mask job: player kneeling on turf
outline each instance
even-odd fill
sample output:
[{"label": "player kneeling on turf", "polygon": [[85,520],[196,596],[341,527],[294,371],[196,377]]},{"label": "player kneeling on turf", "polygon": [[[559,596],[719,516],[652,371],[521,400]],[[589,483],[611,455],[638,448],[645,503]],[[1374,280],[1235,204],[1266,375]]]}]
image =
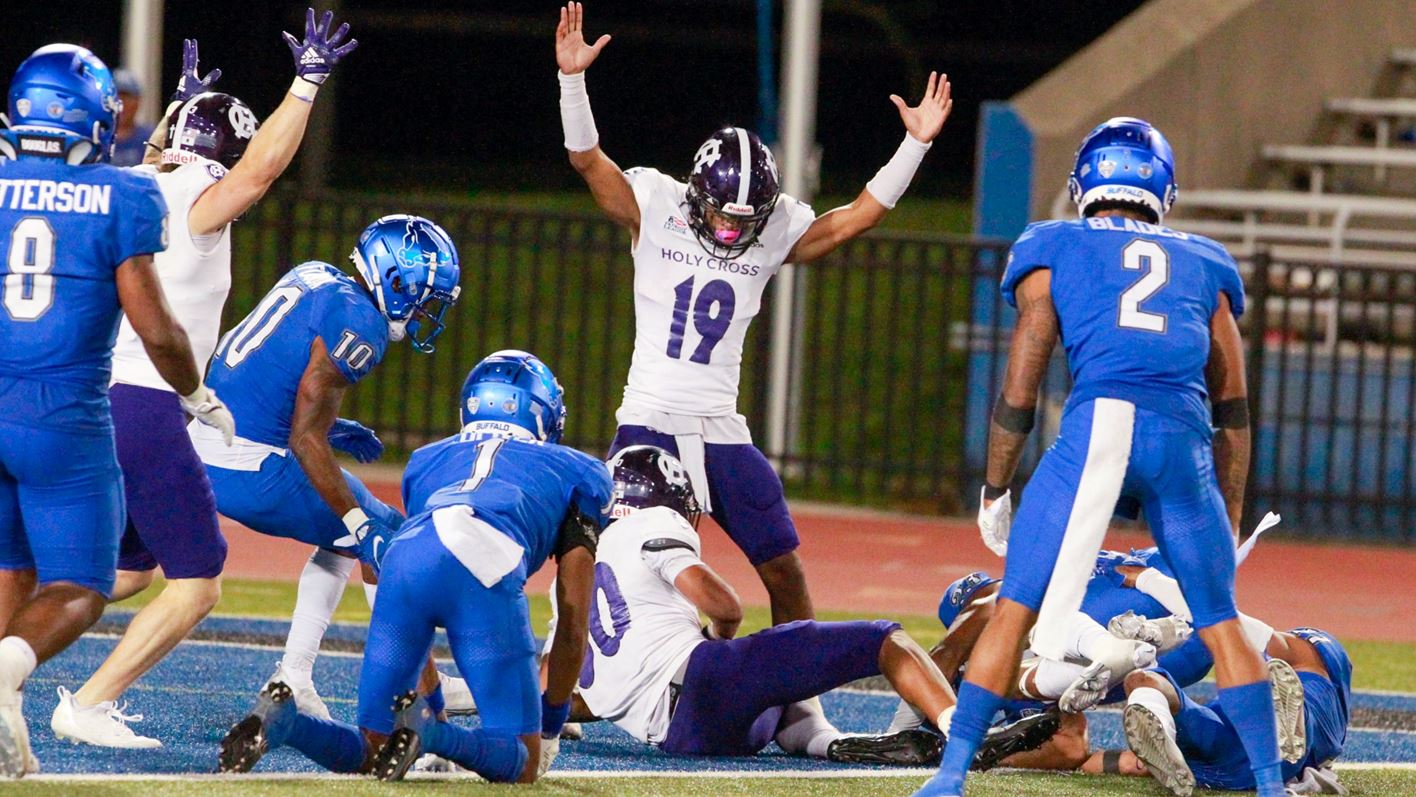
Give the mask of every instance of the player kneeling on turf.
[{"label": "player kneeling on turf", "polygon": [[[938,760],[943,740],[927,731],[911,730],[887,736],[849,736],[827,721],[817,696],[858,679],[883,674],[905,699],[944,728],[956,698],[943,676],[921,648],[892,621],[829,623],[799,620],[734,640],[743,613],[735,592],[702,559],[695,526],[701,512],[683,464],[664,449],[640,444],[620,450],[610,462],[615,482],[613,518],[596,555],[595,592],[590,621],[591,654],[580,674],[580,693],[587,714],[609,720],[638,739],[679,755],[753,755],[775,740],[785,751],[843,762],[918,765]],[[699,611],[711,618],[707,629],[699,629]]]},{"label": "player kneeling on turf", "polygon": [[[577,673],[584,658],[596,541],[611,503],[611,480],[603,463],[559,444],[565,417],[561,388],[545,363],[525,352],[501,351],[486,358],[470,372],[462,392],[462,432],[415,451],[406,471],[402,491],[410,517],[379,562],[381,578],[360,675],[358,728],[298,711],[288,684],[268,683],[251,714],[236,724],[221,743],[221,771],[248,771],[269,749],[288,744],[333,772],[372,772],[382,779],[398,780],[423,751],[437,755],[496,782],[532,782],[546,771],[555,755]],[[413,692],[438,627],[445,628],[453,655],[478,704],[483,726],[473,731],[441,721],[441,689],[424,698]],[[558,601],[564,622],[551,645],[548,687],[541,695],[524,581],[552,555],[558,559]]]}]

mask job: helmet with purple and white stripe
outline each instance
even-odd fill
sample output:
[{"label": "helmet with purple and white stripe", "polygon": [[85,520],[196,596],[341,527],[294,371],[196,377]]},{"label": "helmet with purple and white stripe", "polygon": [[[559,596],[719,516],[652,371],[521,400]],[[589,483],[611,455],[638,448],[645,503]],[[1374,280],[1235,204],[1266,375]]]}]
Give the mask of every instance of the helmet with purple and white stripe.
[{"label": "helmet with purple and white stripe", "polygon": [[704,248],[713,256],[728,259],[740,256],[754,244],[764,229],[780,195],[780,186],[777,167],[772,153],[756,134],[739,127],[726,127],[715,132],[697,151],[689,177],[686,199],[688,206],[688,223]]}]

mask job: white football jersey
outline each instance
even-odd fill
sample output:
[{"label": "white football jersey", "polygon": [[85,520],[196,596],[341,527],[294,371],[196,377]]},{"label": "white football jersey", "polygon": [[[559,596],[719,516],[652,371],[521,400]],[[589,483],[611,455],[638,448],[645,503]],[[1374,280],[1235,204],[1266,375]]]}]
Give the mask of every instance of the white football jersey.
[{"label": "white football jersey", "polygon": [[[231,287],[230,224],[215,234],[197,237],[190,233],[188,214],[204,191],[224,176],[226,170],[214,161],[184,164],[169,172],[159,172],[150,166],[134,167],[153,174],[168,207],[169,248],[154,255],[154,267],[168,304],[177,320],[186,329],[199,370],[203,372],[217,344],[223,307]],[[121,323],[113,354],[111,381],[168,391],[173,390],[159,374],[147,355],[139,336],[124,315]]]},{"label": "white football jersey", "polygon": [[687,224],[686,185],[653,169],[637,168],[626,171],[640,211],[640,226],[634,250],[636,341],[623,401],[657,411],[696,416],[721,416],[736,413],[744,341],[750,322],[760,310],[764,289],[816,216],[810,207],[783,193],[757,241],[741,256],[727,261],[708,254]]},{"label": "white football jersey", "polygon": [[673,586],[674,579],[688,567],[702,564],[699,536],[680,514],[664,506],[638,511],[609,525],[600,537],[596,561],[595,610],[588,649],[590,667],[581,671],[580,694],[592,711],[642,741],[659,744],[665,736],[669,726],[669,683],[696,647],[704,642],[696,607]]}]

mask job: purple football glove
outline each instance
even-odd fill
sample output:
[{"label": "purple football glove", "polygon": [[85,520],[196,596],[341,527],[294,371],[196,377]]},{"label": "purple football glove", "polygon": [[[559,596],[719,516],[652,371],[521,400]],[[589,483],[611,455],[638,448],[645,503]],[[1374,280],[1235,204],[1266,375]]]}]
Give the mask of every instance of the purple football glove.
[{"label": "purple football glove", "polygon": [[317,25],[314,8],[307,8],[305,41],[297,41],[293,35],[287,32],[282,34],[294,57],[297,76],[318,86],[323,83],[336,63],[357,47],[357,40],[351,39],[341,44],[349,29],[348,23],[344,23],[331,35],[330,31],[334,12],[326,10]]},{"label": "purple football glove", "polygon": [[374,431],[355,421],[344,419],[336,419],[327,436],[331,446],[337,450],[349,454],[362,463],[368,463],[379,459],[383,453],[384,447]]},{"label": "purple football glove", "polygon": [[183,60],[181,72],[176,89],[170,99],[175,102],[184,102],[199,94],[213,90],[222,73],[219,68],[214,69],[203,79],[198,72],[198,42],[194,39],[184,39],[183,48]]}]

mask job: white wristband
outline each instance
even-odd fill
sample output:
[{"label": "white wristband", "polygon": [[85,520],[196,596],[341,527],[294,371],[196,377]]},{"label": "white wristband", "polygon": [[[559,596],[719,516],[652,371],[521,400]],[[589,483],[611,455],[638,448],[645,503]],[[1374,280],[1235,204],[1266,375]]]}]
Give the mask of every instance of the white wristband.
[{"label": "white wristband", "polygon": [[932,144],[921,142],[908,133],[889,162],[879,170],[866,186],[866,190],[879,202],[887,208],[893,209],[908,187],[924,156],[930,148]]},{"label": "white wristband", "polygon": [[292,82],[289,93],[299,99],[308,103],[312,103],[319,89],[319,85],[299,77],[296,77]]},{"label": "white wristband", "polygon": [[584,152],[594,149],[598,144],[598,133],[596,129],[586,89],[584,72],[568,75],[558,72],[558,78],[560,85],[560,109],[565,139],[564,144],[567,150],[574,152]]},{"label": "white wristband", "polygon": [[342,519],[344,524],[351,535],[358,537],[358,531],[369,519],[366,513],[359,507],[355,507],[347,512]]}]

